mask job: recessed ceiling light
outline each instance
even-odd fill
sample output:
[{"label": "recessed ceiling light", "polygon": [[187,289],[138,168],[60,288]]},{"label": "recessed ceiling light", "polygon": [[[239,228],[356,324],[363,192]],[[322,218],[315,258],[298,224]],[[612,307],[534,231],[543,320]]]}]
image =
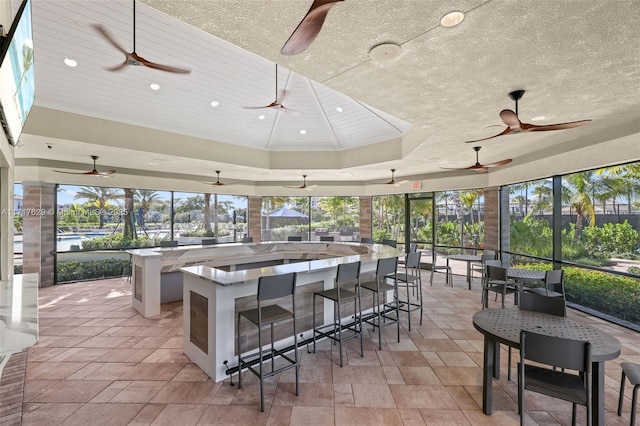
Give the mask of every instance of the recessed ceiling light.
[{"label": "recessed ceiling light", "polygon": [[156,91],[160,89],[160,85],[155,83],[151,83],[153,84],[150,84],[150,88],[155,91]]},{"label": "recessed ceiling light", "polygon": [[300,134],[304,135],[305,133],[306,135],[306,130],[300,130]]},{"label": "recessed ceiling light", "polygon": [[219,102],[217,101],[213,101],[209,104],[211,104],[211,106],[215,107],[219,106]]},{"label": "recessed ceiling light", "polygon": [[465,16],[464,12],[460,11],[451,11],[443,16],[440,21],[440,25],[447,28],[454,27],[460,24],[464,20]]},{"label": "recessed ceiling light", "polygon": [[265,115],[262,114],[258,116],[259,121],[260,120],[264,120],[265,119]]},{"label": "recessed ceiling light", "polygon": [[343,108],[341,107],[337,107],[336,110],[338,112],[343,112]]},{"label": "recessed ceiling light", "polygon": [[530,120],[533,121],[541,121],[546,119],[546,116],[536,116],[538,117],[534,117]]},{"label": "recessed ceiling light", "polygon": [[384,43],[374,46],[369,52],[369,57],[373,60],[379,62],[388,62],[396,59],[401,56],[402,51],[402,47],[395,43]]},{"label": "recessed ceiling light", "polygon": [[78,65],[76,60],[68,58],[66,58],[65,57],[64,62],[68,67],[72,67],[72,68],[77,66]]}]

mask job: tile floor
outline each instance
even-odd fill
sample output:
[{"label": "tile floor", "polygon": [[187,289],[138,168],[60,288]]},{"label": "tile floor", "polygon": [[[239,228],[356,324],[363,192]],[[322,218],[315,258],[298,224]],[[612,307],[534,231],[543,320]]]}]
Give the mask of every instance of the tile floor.
[{"label": "tile floor", "polygon": [[[336,347],[324,341],[314,355],[301,348],[300,396],[294,394],[294,372],[290,370],[270,379],[266,387],[265,413],[259,411],[259,388],[255,376],[244,373],[242,390],[228,382],[214,383],[182,353],[182,302],[163,305],[161,316],[143,319],[130,305],[130,285],[126,279],[113,279],[64,285],[41,289],[39,295],[40,338],[36,345],[28,349],[22,421],[23,425],[315,425],[519,425],[516,384],[506,381],[506,370],[494,384],[494,414],[486,417],[481,410],[482,337],[473,327],[470,316],[480,308],[480,294],[477,283],[472,291],[467,290],[464,277],[455,276],[455,288],[446,287],[439,273],[437,282],[424,288],[425,311],[422,326],[418,325],[418,314],[414,313],[411,333],[403,329],[400,344],[395,341],[395,327],[386,327],[382,351],[377,350],[376,334],[367,331],[364,357],[360,357],[358,341],[348,341],[344,368],[339,367]],[[626,360],[640,363],[640,335],[570,309],[569,317],[603,328],[622,341],[622,356],[606,364],[606,425],[629,425],[630,399],[626,399],[623,417],[616,416],[620,372],[619,363]],[[568,425],[571,421],[571,404],[530,393],[527,397],[527,425]],[[584,407],[578,409],[578,424],[585,424]],[[503,347],[503,365],[506,369],[506,351]]]}]

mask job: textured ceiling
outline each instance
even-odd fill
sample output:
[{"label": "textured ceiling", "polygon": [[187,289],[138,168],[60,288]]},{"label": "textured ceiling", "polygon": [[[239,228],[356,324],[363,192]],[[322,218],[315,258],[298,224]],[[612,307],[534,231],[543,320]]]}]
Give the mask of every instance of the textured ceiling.
[{"label": "textured ceiling", "polygon": [[[388,177],[390,167],[398,169],[396,176],[447,174],[439,167],[462,167],[475,163],[475,155],[467,142],[501,132],[500,110],[514,107],[506,93],[516,89],[527,89],[519,105],[520,120],[544,124],[592,118],[590,125],[570,130],[507,136],[482,143],[481,163],[513,158],[512,168],[533,159],[640,132],[640,9],[636,0],[497,1],[371,0],[346,0],[333,7],[318,38],[308,50],[297,56],[282,56],[279,51],[312,2],[300,0],[245,1],[223,0],[189,1],[144,0],[136,5],[136,52],[150,61],[193,69],[189,76],[130,66],[118,73],[103,69],[120,63],[124,58],[88,25],[102,23],[128,51],[132,43],[132,1],[33,1],[35,60],[37,99],[16,158],[61,161],[82,165],[90,154],[99,154],[104,167],[209,175],[218,168],[233,179],[288,181],[304,173],[324,180],[363,181]],[[277,86],[291,91],[284,105],[303,114],[295,117],[272,109],[245,109],[273,102],[276,92],[275,63],[279,63]],[[402,45],[401,57],[383,64],[369,59],[368,50],[384,41]],[[439,17],[454,9],[466,11],[466,19],[456,28],[439,27]],[[62,63],[69,56],[80,63],[73,70]],[[160,91],[150,91],[149,83],[160,84]]]}]

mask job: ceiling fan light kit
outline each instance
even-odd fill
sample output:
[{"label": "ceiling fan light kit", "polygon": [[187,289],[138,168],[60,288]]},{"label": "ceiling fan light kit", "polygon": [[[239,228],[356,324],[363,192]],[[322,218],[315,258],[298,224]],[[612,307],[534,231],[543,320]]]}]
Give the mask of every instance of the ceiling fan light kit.
[{"label": "ceiling fan light kit", "polygon": [[538,125],[521,122],[518,115],[518,102],[523,96],[526,90],[516,90],[508,93],[508,97],[515,102],[515,111],[509,109],[505,109],[500,112],[500,118],[507,127],[499,134],[485,138],[466,142],[467,143],[473,143],[495,138],[501,136],[518,133],[544,131],[561,130],[579,127],[588,123],[592,120],[591,119],[569,122],[546,125]]}]

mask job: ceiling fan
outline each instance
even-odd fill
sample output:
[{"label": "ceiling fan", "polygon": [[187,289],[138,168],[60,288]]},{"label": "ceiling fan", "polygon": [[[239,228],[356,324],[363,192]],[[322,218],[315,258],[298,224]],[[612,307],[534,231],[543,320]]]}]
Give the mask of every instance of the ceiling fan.
[{"label": "ceiling fan", "polygon": [[124,62],[111,68],[106,69],[110,71],[118,71],[122,69],[127,65],[144,66],[151,68],[174,73],[191,73],[190,69],[186,68],[163,65],[151,62],[143,58],[136,53],[136,18],[135,9],[136,1],[134,0],[133,3],[133,52],[128,52],[118,44],[108,31],[101,24],[93,24],[92,27],[113,46],[122,53],[124,54],[125,58]]},{"label": "ceiling fan", "polygon": [[235,183],[226,183],[220,182],[220,175],[221,171],[217,170],[216,169],[217,179],[215,182],[205,182],[203,181],[202,183],[210,185],[217,187],[224,186],[235,185]]},{"label": "ceiling fan", "polygon": [[114,170],[98,171],[96,168],[96,161],[99,157],[94,155],[90,155],[93,160],[93,168],[91,171],[83,172],[72,172],[57,170],[52,170],[55,172],[69,174],[86,175],[90,176],[103,177],[109,177],[117,172]]},{"label": "ceiling fan", "polygon": [[275,79],[275,85],[276,97],[274,101],[269,104],[264,106],[252,107],[242,107],[248,109],[253,109],[274,108],[280,111],[286,112],[291,115],[302,115],[302,113],[285,107],[284,102],[289,93],[287,89],[278,90],[278,64],[274,64],[276,65]]},{"label": "ceiling fan", "polygon": [[488,168],[498,167],[510,163],[513,159],[507,159],[492,163],[488,164],[483,164],[479,163],[479,152],[482,147],[479,146],[472,147],[476,153],[476,163],[472,166],[460,168],[450,168],[440,167],[441,169],[454,170],[473,170],[477,172],[482,173],[488,172]]},{"label": "ceiling fan", "polygon": [[295,55],[303,52],[310,46],[317,37],[323,25],[329,10],[337,3],[344,0],[314,0],[309,10],[281,49],[281,54],[286,55]]},{"label": "ceiling fan", "polygon": [[515,112],[509,109],[505,109],[500,112],[500,118],[507,127],[500,133],[490,137],[472,141],[468,141],[465,143],[473,143],[490,139],[503,135],[539,131],[546,131],[568,129],[578,127],[588,123],[591,121],[590,119],[563,123],[546,125],[537,125],[521,122],[518,116],[518,102],[524,94],[526,90],[517,90],[511,92],[508,94],[509,98],[515,101]]},{"label": "ceiling fan", "polygon": [[285,186],[286,188],[299,189],[312,190],[318,186],[316,185],[307,185],[306,183],[306,179],[307,175],[303,175],[303,184],[299,186]]},{"label": "ceiling fan", "polygon": [[371,182],[369,183],[375,184],[379,184],[390,185],[399,186],[404,184],[408,182],[408,180],[404,180],[396,181],[395,178],[395,173],[396,169],[390,169],[391,173],[391,178],[389,181],[385,182]]}]

